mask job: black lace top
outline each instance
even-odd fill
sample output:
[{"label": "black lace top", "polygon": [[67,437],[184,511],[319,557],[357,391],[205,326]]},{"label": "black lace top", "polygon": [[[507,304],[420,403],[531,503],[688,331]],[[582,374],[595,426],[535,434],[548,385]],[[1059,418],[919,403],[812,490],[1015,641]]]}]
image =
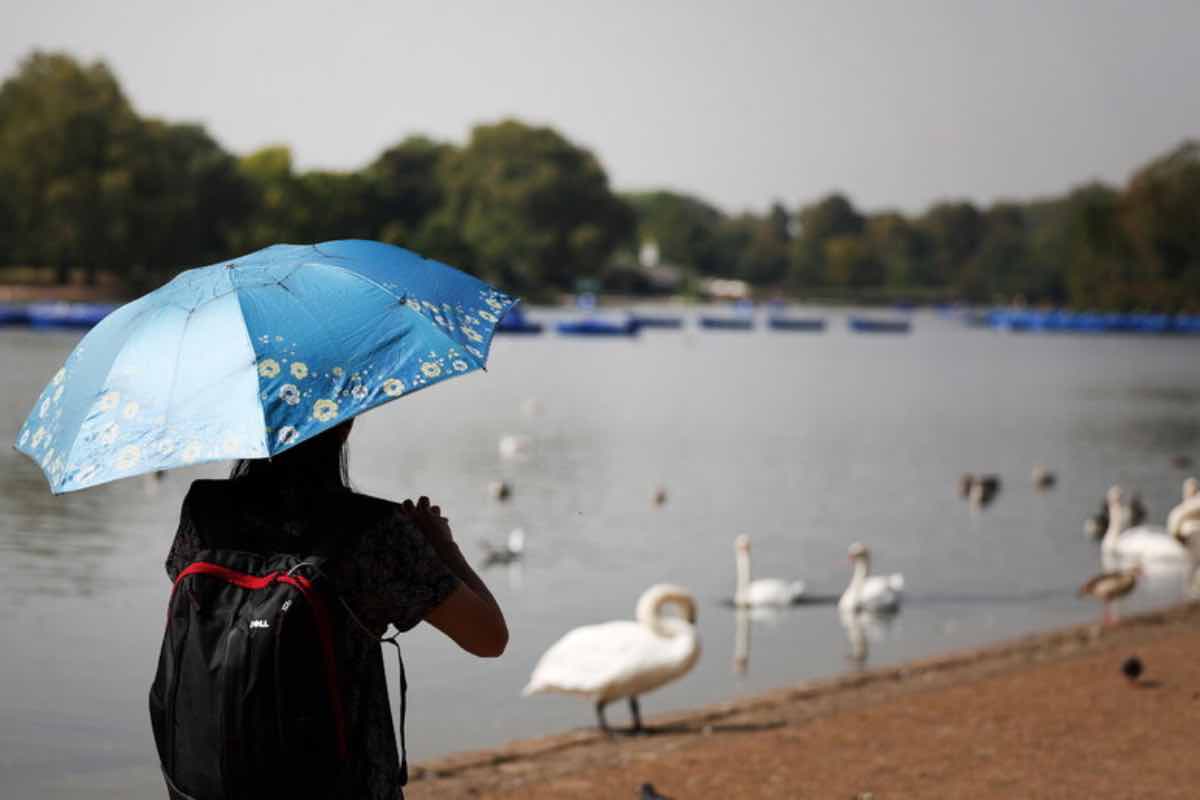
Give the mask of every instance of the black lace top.
[{"label": "black lace top", "polygon": [[[250,478],[231,480],[203,480],[194,482],[182,506],[179,528],[165,564],[171,580],[203,549],[224,548],[254,552],[307,554],[317,552],[330,557],[329,575],[355,614],[378,638],[390,623],[402,631],[412,628],[455,589],[458,582],[417,529],[402,514],[395,503],[346,491],[309,493],[302,497],[285,497]],[[342,778],[337,798],[347,800],[395,800],[403,797],[395,732],[389,705],[381,647],[353,624],[341,624],[335,642],[344,697],[351,761]]]}]

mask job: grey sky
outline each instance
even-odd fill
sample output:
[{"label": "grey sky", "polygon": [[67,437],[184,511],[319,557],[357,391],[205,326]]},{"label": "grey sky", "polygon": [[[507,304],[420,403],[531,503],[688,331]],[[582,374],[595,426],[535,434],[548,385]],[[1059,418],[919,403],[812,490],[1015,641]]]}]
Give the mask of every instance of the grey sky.
[{"label": "grey sky", "polygon": [[1120,183],[1138,165],[1188,136],[1199,136],[1200,2],[1131,2],[736,2],[583,1],[427,2],[348,0],[339,3],[145,0],[7,3],[0,32],[0,68],[6,76],[35,46],[108,61],[140,113],[203,122],[226,147],[240,154],[272,141],[289,143],[301,167],[356,168],[410,132],[463,142],[472,124],[508,115],[551,125],[597,152],[618,189],[669,187],[696,193],[728,209],[761,208],[775,197],[793,206],[837,187],[863,207],[919,210],[938,198],[966,196],[978,201],[1056,193],[1092,177]]}]

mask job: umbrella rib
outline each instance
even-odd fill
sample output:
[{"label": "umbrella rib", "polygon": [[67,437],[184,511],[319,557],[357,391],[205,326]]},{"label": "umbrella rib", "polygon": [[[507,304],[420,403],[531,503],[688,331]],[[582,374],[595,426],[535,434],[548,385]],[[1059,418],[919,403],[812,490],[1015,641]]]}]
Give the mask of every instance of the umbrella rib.
[{"label": "umbrella rib", "polygon": [[299,295],[288,287],[284,282],[290,274],[283,279],[277,281],[277,285],[285,291],[291,297],[295,300],[298,307],[314,320],[330,341],[334,341],[335,338],[322,319],[306,305]]},{"label": "umbrella rib", "polygon": [[[79,441],[79,434],[86,419],[81,419],[72,439],[64,461],[69,468]],[[134,318],[129,322],[129,329],[141,323],[149,312],[156,312],[161,313],[162,307],[146,305],[147,307],[138,312]],[[124,344],[114,352],[111,362],[105,372],[104,377],[100,384],[102,389],[107,385],[113,369],[124,346]],[[52,491],[61,485],[61,477],[58,483],[51,481]]]},{"label": "umbrella rib", "polygon": [[[402,309],[410,311],[448,341],[456,348],[465,350],[464,346],[419,312],[413,312],[402,302],[410,296],[407,292],[401,297],[378,282],[371,278],[348,268],[335,264],[320,264],[319,266],[340,270],[377,288],[395,299]],[[486,372],[486,365],[483,360],[475,358],[476,357],[468,351],[463,354],[472,361],[476,367]]]},{"label": "umbrella rib", "polygon": [[[448,340],[457,348],[460,344],[444,333],[440,328],[429,321],[421,314],[413,312],[397,298],[395,294],[375,281],[352,270],[332,264],[320,264],[315,267],[339,269],[352,277],[360,279],[383,292],[397,301],[396,309],[413,313],[434,330]],[[277,284],[296,300],[298,306],[314,320],[331,340],[334,338],[321,319],[301,300],[299,295],[294,292],[281,281]]]},{"label": "umbrella rib", "polygon": [[194,307],[188,310],[178,341],[176,354],[172,364],[171,383],[167,395],[167,400],[164,412],[164,430],[169,430],[174,397],[178,381],[180,359],[187,330],[191,320],[198,307]]},{"label": "umbrella rib", "polygon": [[[395,300],[398,308],[403,312],[408,312],[414,315],[447,340],[456,348],[462,348],[460,344],[422,314],[418,312],[414,312],[405,305],[401,297],[376,281],[351,269],[335,264],[312,264],[303,266],[336,269],[351,277],[362,281],[384,293]],[[297,295],[280,282],[279,285],[287,291],[300,302]],[[320,323],[319,319],[301,303],[304,310]],[[474,359],[468,352],[467,357]],[[483,368],[480,364],[475,365]]]}]

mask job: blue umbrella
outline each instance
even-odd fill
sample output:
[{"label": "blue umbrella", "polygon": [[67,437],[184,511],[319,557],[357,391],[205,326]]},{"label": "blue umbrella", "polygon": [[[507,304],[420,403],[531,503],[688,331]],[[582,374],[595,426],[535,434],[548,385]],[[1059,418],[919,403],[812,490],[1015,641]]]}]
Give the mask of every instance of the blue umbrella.
[{"label": "blue umbrella", "polygon": [[310,245],[276,245],[236,259],[183,272],[166,285],[114,311],[86,335],[46,387],[19,433],[16,448],[39,463],[54,493],[71,491],[142,473],[216,460],[267,457],[285,450],[375,406],[485,366],[494,327],[516,300],[464,273],[401,248],[377,242],[350,240]]}]

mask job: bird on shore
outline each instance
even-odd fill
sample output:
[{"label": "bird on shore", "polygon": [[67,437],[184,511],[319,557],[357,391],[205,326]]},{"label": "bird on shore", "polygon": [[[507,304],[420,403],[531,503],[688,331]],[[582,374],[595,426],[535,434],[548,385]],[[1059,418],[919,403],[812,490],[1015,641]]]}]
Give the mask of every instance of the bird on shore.
[{"label": "bird on shore", "polygon": [[1122,674],[1133,684],[1137,683],[1144,670],[1143,663],[1137,656],[1131,656],[1122,662],[1121,669]]},{"label": "bird on shore", "polygon": [[659,793],[652,784],[647,782],[642,784],[640,788],[639,800],[670,800],[672,799]]},{"label": "bird on shore", "polygon": [[[681,677],[691,670],[700,656],[700,643],[695,627],[697,607],[693,595],[682,587],[670,584],[656,584],[645,591],[638,600],[634,621],[622,620],[580,627],[568,632],[542,654],[522,695],[550,692],[580,695],[593,701],[599,728],[608,735],[612,733],[603,714],[606,704],[627,697],[632,719],[631,733],[643,731],[638,697]],[[677,605],[685,614],[682,618],[661,614],[666,605]]]},{"label": "bird on shore", "polygon": [[976,475],[972,473],[965,473],[960,477],[959,486],[960,495],[968,500],[972,507],[982,509],[991,503],[999,493],[1001,486],[1000,476],[990,474],[986,475]]},{"label": "bird on shore", "polygon": [[761,607],[781,607],[795,604],[803,598],[805,591],[805,583],[799,580],[788,581],[774,578],[762,578],[751,581],[750,536],[743,534],[735,537],[736,586],[734,596],[734,605],[740,608]]},{"label": "bird on shore", "polygon": [[504,545],[497,546],[485,540],[480,542],[485,551],[482,562],[484,566],[503,564],[509,564],[520,559],[524,553],[525,534],[522,529],[516,528],[510,532]]},{"label": "bird on shore", "polygon": [[843,614],[884,614],[893,613],[899,610],[904,583],[903,576],[898,573],[890,575],[870,575],[870,550],[862,543],[854,543],[849,550],[849,556],[853,569],[851,581],[839,600],[839,611]]},{"label": "bird on shore", "polygon": [[1033,485],[1036,490],[1040,491],[1044,491],[1054,487],[1057,481],[1056,475],[1048,467],[1039,464],[1033,467],[1031,475]]},{"label": "bird on shore", "polygon": [[1113,601],[1129,594],[1136,586],[1138,578],[1143,574],[1142,566],[1138,564],[1130,569],[1106,572],[1094,576],[1085,582],[1079,589],[1077,593],[1078,597],[1090,596],[1102,601],[1104,605],[1104,622],[1109,623],[1117,621],[1116,615],[1112,608]]}]

